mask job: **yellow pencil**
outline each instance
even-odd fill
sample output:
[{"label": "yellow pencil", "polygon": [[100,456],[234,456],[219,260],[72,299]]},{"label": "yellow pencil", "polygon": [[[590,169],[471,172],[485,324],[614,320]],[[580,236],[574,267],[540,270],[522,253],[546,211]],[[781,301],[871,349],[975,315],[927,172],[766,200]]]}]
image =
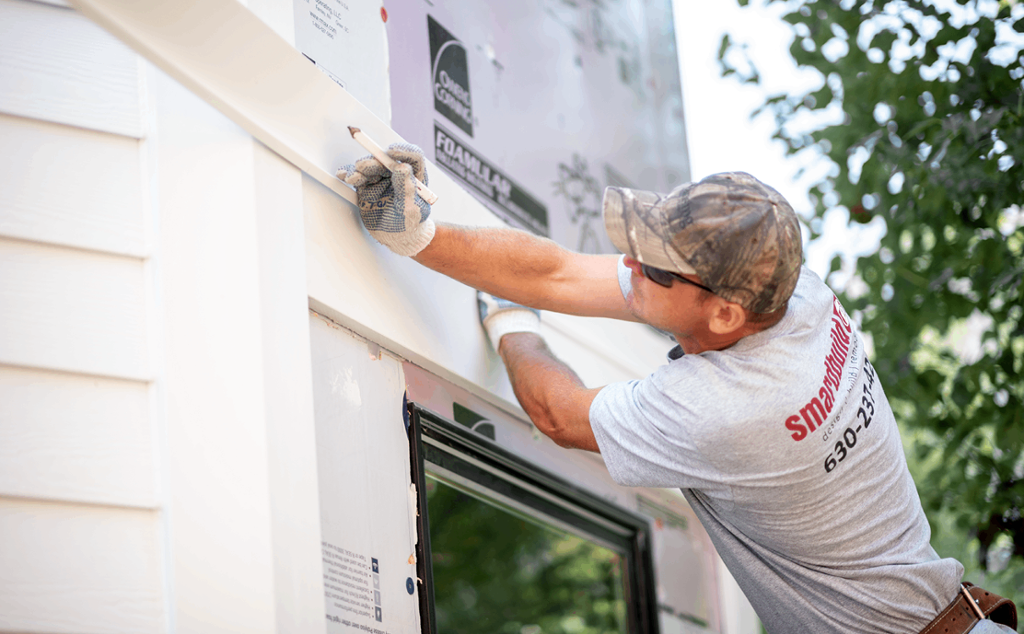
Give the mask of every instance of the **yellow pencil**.
[{"label": "yellow pencil", "polygon": [[[389,170],[394,172],[399,163],[386,154],[384,150],[357,127],[349,126],[348,128],[353,138],[357,142],[377,159]],[[427,204],[432,205],[436,203],[438,197],[414,176],[413,178],[416,191]]]}]

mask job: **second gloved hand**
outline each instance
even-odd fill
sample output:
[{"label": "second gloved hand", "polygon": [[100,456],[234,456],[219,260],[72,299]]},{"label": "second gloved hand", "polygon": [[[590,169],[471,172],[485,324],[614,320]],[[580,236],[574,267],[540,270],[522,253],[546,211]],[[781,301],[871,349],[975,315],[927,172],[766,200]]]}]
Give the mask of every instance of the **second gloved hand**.
[{"label": "second gloved hand", "polygon": [[398,255],[409,256],[416,255],[433,240],[435,224],[430,218],[431,207],[416,193],[413,175],[427,185],[427,176],[423,152],[418,147],[407,144],[392,144],[387,149],[387,154],[401,164],[394,174],[371,156],[363,157],[353,164],[344,166],[337,173],[337,178],[356,188],[357,200],[363,222],[370,234],[382,244]]},{"label": "second gloved hand", "polygon": [[501,299],[479,290],[477,296],[481,322],[496,352],[502,336],[514,332],[530,332],[539,334],[540,324],[540,314],[538,310],[526,307],[507,300]]}]

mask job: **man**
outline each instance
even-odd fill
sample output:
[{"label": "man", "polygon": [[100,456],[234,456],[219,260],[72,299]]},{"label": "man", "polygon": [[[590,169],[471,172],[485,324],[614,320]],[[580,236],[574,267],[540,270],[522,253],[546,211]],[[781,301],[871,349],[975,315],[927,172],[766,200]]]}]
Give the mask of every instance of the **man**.
[{"label": "man", "polygon": [[[356,188],[364,222],[372,235],[395,251],[480,290],[483,325],[505,363],[517,398],[537,427],[561,446],[600,452],[613,478],[623,486],[680,487],[769,632],[1012,632],[977,616],[979,609],[1015,626],[1012,603],[974,587],[981,608],[961,588],[962,566],[956,560],[939,558],[929,544],[930,530],[907,466],[893,415],[856,328],[832,292],[803,266],[799,221],[782,195],[745,173],[720,174],[679,187],[668,196],[610,187],[603,198],[606,229],[624,258],[577,254],[524,232],[436,225],[412,187],[412,175],[427,180],[422,154],[412,146],[393,146],[388,152],[404,165],[393,175],[369,157],[341,170],[338,176]],[[644,379],[588,390],[571,370],[554,357],[538,333],[538,315],[516,304],[573,314],[642,321],[672,334],[678,343],[666,364]]]}]

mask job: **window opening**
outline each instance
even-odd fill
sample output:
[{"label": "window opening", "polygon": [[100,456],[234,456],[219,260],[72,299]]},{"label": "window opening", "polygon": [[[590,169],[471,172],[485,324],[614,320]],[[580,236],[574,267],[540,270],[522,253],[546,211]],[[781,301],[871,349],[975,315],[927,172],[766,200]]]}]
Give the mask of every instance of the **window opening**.
[{"label": "window opening", "polygon": [[412,464],[418,496],[419,518],[418,571],[421,582],[420,605],[424,633],[467,634],[485,631],[506,634],[578,634],[657,633],[648,524],[643,517],[616,506],[506,451],[467,429],[415,404],[410,404]]}]

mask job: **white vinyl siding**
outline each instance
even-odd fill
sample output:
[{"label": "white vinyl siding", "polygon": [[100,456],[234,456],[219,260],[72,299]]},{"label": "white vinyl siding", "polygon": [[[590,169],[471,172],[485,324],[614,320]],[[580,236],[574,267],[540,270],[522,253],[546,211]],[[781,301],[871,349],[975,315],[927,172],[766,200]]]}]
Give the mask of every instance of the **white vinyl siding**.
[{"label": "white vinyl siding", "polygon": [[0,498],[0,594],[0,632],[72,634],[84,633],[97,634],[163,632],[163,623],[160,548],[155,512],[85,505],[57,504],[27,500]]},{"label": "white vinyl siding", "polygon": [[10,237],[140,258],[148,255],[139,140],[62,125],[0,114],[0,133],[5,151],[0,154],[0,173],[4,174],[5,181],[17,185],[0,188],[0,234]]},{"label": "white vinyl siding", "polygon": [[146,383],[0,365],[0,495],[140,508],[154,508],[158,505],[154,478],[153,439],[149,422],[150,388]]},{"label": "white vinyl siding", "polygon": [[0,238],[0,304],[5,307],[0,316],[0,364],[46,368],[70,372],[144,380],[148,379],[145,318],[145,269],[143,260]]},{"label": "white vinyl siding", "polygon": [[140,107],[139,58],[131,50],[80,14],[68,9],[22,0],[0,0],[0,112],[139,138],[143,136]]},{"label": "white vinyl siding", "polygon": [[154,292],[148,233],[149,218],[141,143],[143,118],[139,57],[83,16],[67,8],[22,0],[0,0],[0,175],[0,450],[0,631],[63,633],[165,632],[167,627],[163,538],[155,436],[152,305]]}]

